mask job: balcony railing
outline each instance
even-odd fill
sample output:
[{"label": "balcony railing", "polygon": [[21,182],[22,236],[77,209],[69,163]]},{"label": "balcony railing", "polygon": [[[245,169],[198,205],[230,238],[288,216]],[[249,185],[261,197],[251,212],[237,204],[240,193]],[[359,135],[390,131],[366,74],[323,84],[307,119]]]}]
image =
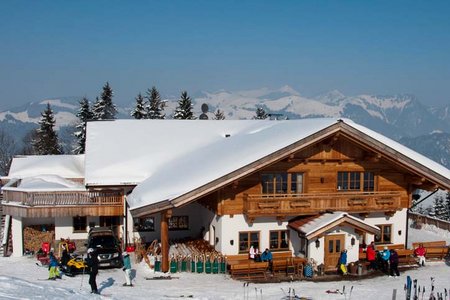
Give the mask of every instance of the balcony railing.
[{"label": "balcony railing", "polygon": [[58,192],[35,192],[13,191],[4,190],[3,193],[4,205],[10,203],[33,207],[36,206],[94,206],[96,205],[113,206],[123,205],[123,193],[119,191],[80,191]]},{"label": "balcony railing", "polygon": [[334,211],[362,212],[379,211],[394,211],[399,209],[402,193],[400,192],[338,192],[336,193],[295,194],[244,194],[244,212],[248,217],[271,216],[283,216],[305,214],[313,214],[329,210]]}]

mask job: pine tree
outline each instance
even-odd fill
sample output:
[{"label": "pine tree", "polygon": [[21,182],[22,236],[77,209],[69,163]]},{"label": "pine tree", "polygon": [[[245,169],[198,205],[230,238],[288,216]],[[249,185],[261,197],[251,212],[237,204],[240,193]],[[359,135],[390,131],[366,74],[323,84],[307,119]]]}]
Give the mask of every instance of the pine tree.
[{"label": "pine tree", "polygon": [[225,120],[225,116],[223,112],[219,109],[214,113],[214,120]]},{"label": "pine tree", "polygon": [[165,119],[164,109],[166,105],[167,104],[163,101],[162,101],[159,93],[157,89],[153,85],[152,89],[148,89],[146,93],[146,97],[148,101],[146,109],[147,113],[147,118],[150,119]]},{"label": "pine tree", "polygon": [[262,119],[267,119],[268,117],[268,115],[263,108],[258,107],[256,111],[256,114],[253,119],[264,120]]},{"label": "pine tree", "polygon": [[446,194],[445,208],[446,212],[446,220],[449,221],[450,221],[450,192],[449,190]]},{"label": "pine tree", "polygon": [[86,132],[86,125],[87,121],[93,120],[93,114],[90,109],[90,105],[89,101],[86,97],[82,97],[84,98],[79,102],[80,107],[76,115],[78,117],[79,121],[76,127],[77,132],[73,133],[77,140],[77,146],[74,150],[74,154],[85,154]]},{"label": "pine tree", "polygon": [[135,118],[136,119],[145,119],[147,114],[145,107],[145,100],[143,96],[142,96],[140,92],[136,98],[135,97],[136,103],[135,109],[131,112],[131,116]]},{"label": "pine tree", "polygon": [[32,143],[35,154],[41,155],[62,154],[62,150],[58,142],[58,138],[57,134],[54,130],[55,122],[54,115],[49,103],[47,103],[47,108],[41,114],[41,118],[39,122],[39,127],[36,131],[36,136]]},{"label": "pine tree", "polygon": [[437,196],[434,200],[433,206],[435,214],[435,217],[441,219],[445,219],[446,215],[445,205],[444,204],[444,200],[442,196]]},{"label": "pine tree", "polygon": [[115,119],[115,114],[116,116],[117,111],[116,107],[112,101],[113,92],[108,82],[104,85],[100,98],[101,99],[97,98],[92,110],[93,114],[95,120],[108,120]]},{"label": "pine tree", "polygon": [[183,91],[179,100],[178,101],[178,105],[175,110],[175,112],[173,118],[176,119],[192,120],[196,119],[196,118],[193,113],[193,107],[191,98],[188,96],[187,91]]}]

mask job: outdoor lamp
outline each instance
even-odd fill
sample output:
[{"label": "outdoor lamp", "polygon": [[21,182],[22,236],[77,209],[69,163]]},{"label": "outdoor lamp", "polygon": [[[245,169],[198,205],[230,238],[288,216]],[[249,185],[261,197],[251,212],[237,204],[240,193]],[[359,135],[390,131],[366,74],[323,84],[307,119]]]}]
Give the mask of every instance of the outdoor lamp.
[{"label": "outdoor lamp", "polygon": [[356,241],[354,237],[352,237],[351,240],[351,245],[354,246]]},{"label": "outdoor lamp", "polygon": [[316,239],[315,244],[316,248],[319,248],[320,246],[320,240],[318,239]]}]

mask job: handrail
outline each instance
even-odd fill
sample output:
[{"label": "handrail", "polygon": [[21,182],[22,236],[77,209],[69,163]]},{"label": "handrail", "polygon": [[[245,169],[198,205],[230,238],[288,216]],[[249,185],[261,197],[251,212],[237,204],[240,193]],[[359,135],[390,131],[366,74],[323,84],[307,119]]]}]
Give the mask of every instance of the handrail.
[{"label": "handrail", "polygon": [[284,194],[244,194],[244,213],[251,216],[287,215],[291,214],[312,213],[329,210],[359,211],[374,210],[384,211],[389,210],[396,210],[400,207],[400,203],[403,193],[399,191],[373,191],[369,192],[346,192],[324,193]]},{"label": "handrail", "polygon": [[75,192],[77,191],[63,192],[35,192],[13,191],[4,190],[4,205],[10,202],[32,207],[33,206],[56,206],[89,205],[122,205],[123,201],[123,193],[120,191],[83,191]]}]

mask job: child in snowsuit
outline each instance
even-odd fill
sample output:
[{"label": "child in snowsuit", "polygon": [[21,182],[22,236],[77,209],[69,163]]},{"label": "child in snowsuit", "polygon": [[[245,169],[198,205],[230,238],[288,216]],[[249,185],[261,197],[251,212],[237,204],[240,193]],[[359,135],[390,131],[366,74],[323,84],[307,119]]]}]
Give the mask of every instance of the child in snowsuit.
[{"label": "child in snowsuit", "polygon": [[57,278],[61,279],[61,276],[58,269],[58,261],[54,255],[52,251],[50,252],[49,253],[49,260],[50,258],[49,267],[49,280],[54,280]]},{"label": "child in snowsuit", "polygon": [[343,275],[347,275],[347,270],[346,266],[347,262],[347,251],[345,248],[341,253],[339,260],[339,268]]},{"label": "child in snowsuit", "polygon": [[398,264],[399,262],[398,253],[393,249],[390,250],[390,255],[389,259],[390,263],[390,275],[393,276],[399,276]]},{"label": "child in snowsuit", "polygon": [[126,283],[123,284],[123,286],[132,286],[131,279],[131,263],[129,254],[127,252],[123,252],[122,254],[123,262],[123,270],[125,273],[125,277]]},{"label": "child in snowsuit", "polygon": [[387,274],[389,273],[389,264],[390,252],[388,248],[388,247],[385,246],[384,249],[385,250],[381,252],[382,268],[383,272]]},{"label": "child in snowsuit", "polygon": [[98,273],[98,267],[99,263],[97,255],[93,248],[89,248],[87,252],[88,254],[87,253],[86,263],[89,268],[89,283],[91,287],[91,293],[98,294],[98,291],[96,281],[96,277]]}]

